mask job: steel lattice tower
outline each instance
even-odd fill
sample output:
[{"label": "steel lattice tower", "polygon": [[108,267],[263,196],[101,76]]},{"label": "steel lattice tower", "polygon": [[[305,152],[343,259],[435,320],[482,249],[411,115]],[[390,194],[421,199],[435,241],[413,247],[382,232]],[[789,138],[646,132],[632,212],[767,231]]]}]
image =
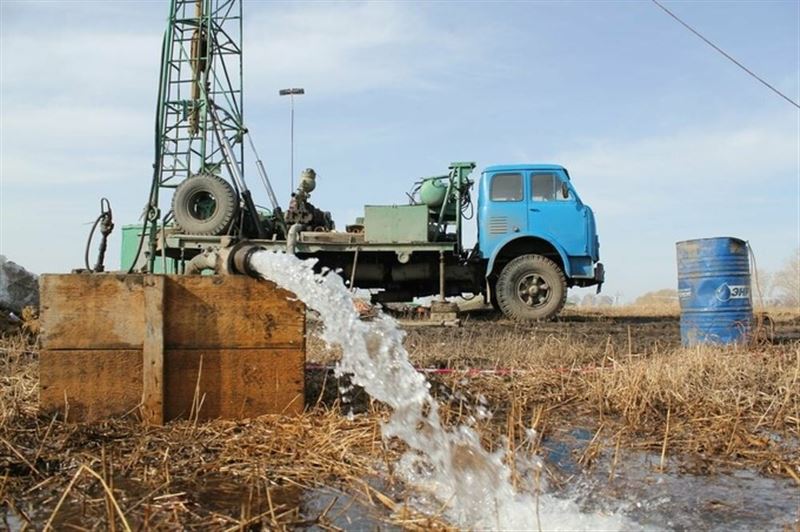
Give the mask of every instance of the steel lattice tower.
[{"label": "steel lattice tower", "polygon": [[[229,164],[237,165],[240,175],[244,175],[244,145],[242,63],[242,0],[171,0],[168,24],[163,41],[155,130],[155,154],[154,171],[144,226],[149,226],[149,269],[153,272],[159,231],[169,220],[162,216],[159,204],[163,189],[174,189],[185,179],[200,173],[215,173],[235,184]],[[224,138],[232,149],[234,161],[224,153]]]}]

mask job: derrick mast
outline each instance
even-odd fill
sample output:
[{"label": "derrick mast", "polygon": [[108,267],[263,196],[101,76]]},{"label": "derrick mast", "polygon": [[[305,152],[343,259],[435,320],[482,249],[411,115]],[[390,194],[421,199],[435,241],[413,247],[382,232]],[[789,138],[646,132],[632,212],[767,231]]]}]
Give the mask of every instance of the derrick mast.
[{"label": "derrick mast", "polygon": [[[154,171],[146,213],[145,232],[148,236],[148,266],[153,270],[160,231],[173,220],[182,232],[200,234],[225,234],[235,223],[234,216],[243,192],[244,162],[244,145],[242,65],[242,0],[171,0],[168,23],[163,42],[155,130],[155,152]],[[195,191],[188,191],[180,205],[175,203],[181,188],[199,176],[208,186],[194,186]],[[164,192],[170,189],[174,194],[172,209],[162,215]]]}]

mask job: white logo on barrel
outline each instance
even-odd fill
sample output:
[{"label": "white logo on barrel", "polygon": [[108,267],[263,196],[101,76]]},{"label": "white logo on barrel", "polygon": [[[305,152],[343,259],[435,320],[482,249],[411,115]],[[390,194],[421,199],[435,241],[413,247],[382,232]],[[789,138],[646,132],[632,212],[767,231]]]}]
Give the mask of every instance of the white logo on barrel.
[{"label": "white logo on barrel", "polygon": [[716,291],[716,298],[721,301],[728,301],[734,299],[749,299],[750,295],[750,287],[747,285],[728,285],[727,283],[723,283]]}]

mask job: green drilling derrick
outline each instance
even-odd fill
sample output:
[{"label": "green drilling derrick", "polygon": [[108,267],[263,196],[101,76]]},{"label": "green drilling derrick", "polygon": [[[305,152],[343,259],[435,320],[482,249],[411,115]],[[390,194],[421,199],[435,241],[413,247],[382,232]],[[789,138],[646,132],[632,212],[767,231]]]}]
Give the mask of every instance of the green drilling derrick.
[{"label": "green drilling derrick", "polygon": [[[168,24],[163,41],[155,132],[155,157],[153,178],[145,218],[145,232],[148,236],[148,269],[153,272],[160,231],[171,221],[169,213],[163,217],[159,202],[163,197],[163,189],[176,189],[188,179],[198,175],[216,176],[231,184],[239,195],[244,172],[244,145],[242,65],[242,0],[171,0]],[[210,194],[205,200],[212,203],[215,199]],[[204,205],[198,199],[198,209]]]}]

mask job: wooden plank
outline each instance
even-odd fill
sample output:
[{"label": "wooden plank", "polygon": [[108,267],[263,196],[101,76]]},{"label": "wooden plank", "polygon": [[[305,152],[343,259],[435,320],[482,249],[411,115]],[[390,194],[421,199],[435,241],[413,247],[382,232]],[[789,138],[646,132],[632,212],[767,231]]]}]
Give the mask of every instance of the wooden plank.
[{"label": "wooden plank", "polygon": [[197,402],[205,395],[198,416],[200,420],[219,418],[228,419],[248,418],[266,414],[295,414],[303,411],[304,405],[304,384],[305,354],[303,348],[281,349],[214,349],[202,350],[167,349],[165,363],[165,388],[169,391],[165,399],[165,419],[189,418],[192,413],[192,406],[199,374],[199,391]]},{"label": "wooden plank", "polygon": [[305,307],[293,294],[277,287],[274,283],[242,276],[169,276],[165,288],[165,344],[167,349],[245,348],[249,349],[266,347],[289,348],[304,348]]},{"label": "wooden plank", "polygon": [[304,406],[305,308],[293,295],[268,282],[242,277],[107,275],[44,275],[41,280],[42,296],[43,347],[40,357],[40,409],[45,412],[68,410],[70,421],[92,421],[133,412],[141,405],[145,419],[153,423],[190,415],[197,381],[200,372],[200,395],[206,395],[199,413],[199,419],[252,417],[264,414],[288,414],[302,411]]},{"label": "wooden plank", "polygon": [[142,275],[119,275],[115,274],[85,275],[68,274],[64,275],[42,275],[40,281],[42,334],[41,339],[43,349],[141,349],[144,332],[144,315],[139,309],[143,309]]},{"label": "wooden plank", "polygon": [[165,280],[163,276],[149,275],[144,278],[144,300],[145,332],[142,353],[143,360],[142,373],[142,413],[144,421],[149,424],[160,425],[164,423],[164,391],[163,380],[164,358],[164,307],[163,303]]},{"label": "wooden plank", "polygon": [[42,350],[39,357],[40,377],[40,410],[45,413],[57,411],[61,413],[68,412],[68,421],[94,421],[122,415],[136,410],[141,400],[142,374],[142,358],[140,350],[112,350],[108,351],[90,350]]}]

